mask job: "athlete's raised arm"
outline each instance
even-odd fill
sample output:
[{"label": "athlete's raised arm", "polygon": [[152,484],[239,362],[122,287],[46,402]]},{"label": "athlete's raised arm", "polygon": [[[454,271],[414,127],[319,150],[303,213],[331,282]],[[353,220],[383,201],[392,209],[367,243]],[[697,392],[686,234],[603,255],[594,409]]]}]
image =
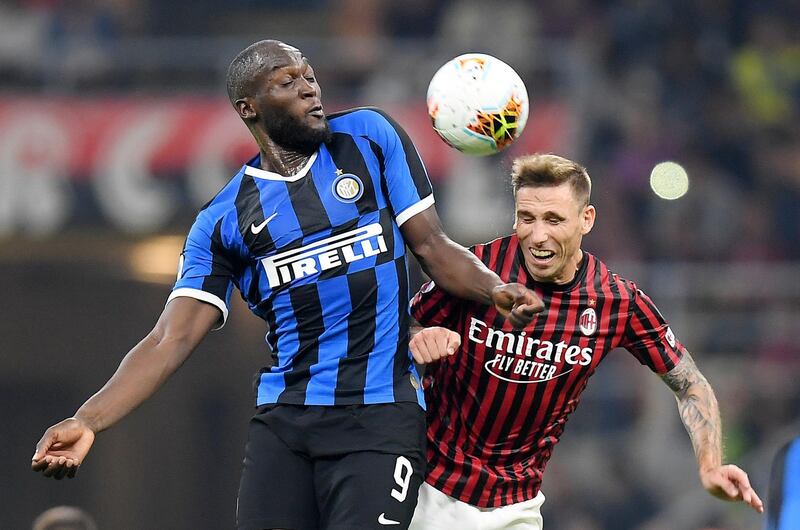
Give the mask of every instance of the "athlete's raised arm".
[{"label": "athlete's raised arm", "polygon": [[698,368],[689,352],[684,350],[681,360],[672,370],[661,376],[663,381],[675,392],[681,419],[689,435],[696,455],[701,481],[705,489],[711,494],[724,500],[745,502],[758,512],[763,512],[763,503],[750,484],[747,474],[736,465],[722,465],[721,422],[718,404],[712,388]]},{"label": "athlete's raised arm", "polygon": [[521,327],[529,323],[535,314],[543,310],[544,304],[534,292],[520,284],[503,282],[498,275],[491,271],[474,255],[465,248],[453,241],[445,234],[435,208],[431,206],[402,223],[401,230],[408,245],[419,261],[424,271],[443,289],[458,297],[475,300],[488,305],[493,305],[517,327]]},{"label": "athlete's raised arm", "polygon": [[187,358],[220,318],[220,311],[214,306],[192,298],[180,297],[167,304],[153,330],[125,356],[115,373],[103,387],[80,407],[73,417],[64,420],[47,429],[37,445],[32,460],[32,469],[57,479],[74,476],[93,443],[95,434],[109,427],[132,411],[154,393]]}]

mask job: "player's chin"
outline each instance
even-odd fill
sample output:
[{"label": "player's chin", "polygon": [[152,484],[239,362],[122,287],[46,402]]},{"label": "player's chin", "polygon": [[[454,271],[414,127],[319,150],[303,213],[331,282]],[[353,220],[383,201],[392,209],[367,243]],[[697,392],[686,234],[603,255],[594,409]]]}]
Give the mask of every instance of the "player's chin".
[{"label": "player's chin", "polygon": [[328,122],[325,116],[318,117],[310,115],[306,115],[305,119],[303,122],[303,127],[306,131],[308,135],[323,143],[327,143],[330,139],[332,135]]}]

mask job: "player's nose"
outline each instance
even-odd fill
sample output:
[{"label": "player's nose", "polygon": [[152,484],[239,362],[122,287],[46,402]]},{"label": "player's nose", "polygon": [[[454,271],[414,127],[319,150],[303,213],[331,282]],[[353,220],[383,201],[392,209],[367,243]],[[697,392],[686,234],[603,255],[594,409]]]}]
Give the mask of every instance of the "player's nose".
[{"label": "player's nose", "polygon": [[529,241],[534,244],[542,244],[547,241],[549,235],[547,232],[546,227],[544,227],[542,223],[533,223],[530,229]]},{"label": "player's nose", "polygon": [[315,86],[309,81],[302,76],[299,86],[300,96],[306,98],[311,97],[315,97],[317,94],[317,90]]}]

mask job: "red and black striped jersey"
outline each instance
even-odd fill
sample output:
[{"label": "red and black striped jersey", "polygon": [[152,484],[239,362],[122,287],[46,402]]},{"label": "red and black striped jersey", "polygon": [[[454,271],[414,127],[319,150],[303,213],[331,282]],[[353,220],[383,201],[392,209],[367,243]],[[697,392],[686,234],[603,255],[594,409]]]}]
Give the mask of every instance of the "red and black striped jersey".
[{"label": "red and black striped jersey", "polygon": [[412,316],[424,326],[444,326],[461,334],[462,348],[453,356],[428,366],[425,388],[428,422],[428,483],[448,495],[478,507],[496,507],[532,499],[538,493],[546,465],[568,419],[597,366],[613,348],[623,347],[659,375],[673,369],[684,351],[655,305],[635,284],[609,271],[605,264],[586,251],[573,281],[564,285],[540,283],[530,278],[515,234],[473,247],[471,251],[506,282],[519,282],[536,291],[546,306],[525,329],[516,329],[492,307],[453,297],[430,282],[424,285],[412,301]]}]

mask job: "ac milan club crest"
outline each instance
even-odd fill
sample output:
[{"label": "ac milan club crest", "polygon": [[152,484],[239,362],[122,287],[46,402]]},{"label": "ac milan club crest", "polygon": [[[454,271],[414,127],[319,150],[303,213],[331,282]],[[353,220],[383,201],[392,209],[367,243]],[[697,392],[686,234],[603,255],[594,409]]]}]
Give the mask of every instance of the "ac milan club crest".
[{"label": "ac milan club crest", "polygon": [[579,319],[579,326],[580,330],[584,335],[589,336],[593,335],[596,331],[598,322],[596,313],[593,308],[588,308],[583,311]]}]

